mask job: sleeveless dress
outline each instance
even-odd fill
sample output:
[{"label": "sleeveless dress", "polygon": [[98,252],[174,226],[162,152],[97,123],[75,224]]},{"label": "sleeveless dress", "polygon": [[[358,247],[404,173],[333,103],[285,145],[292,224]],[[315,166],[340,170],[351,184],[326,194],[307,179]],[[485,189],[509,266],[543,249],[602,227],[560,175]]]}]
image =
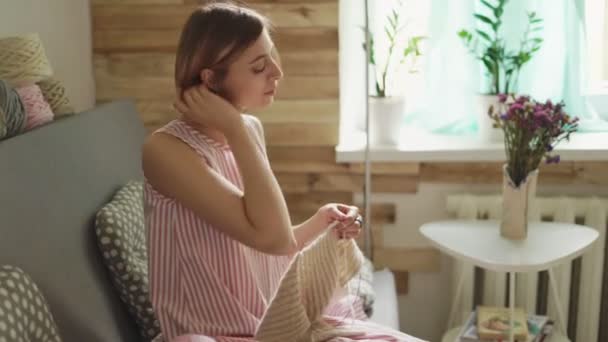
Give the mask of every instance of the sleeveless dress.
[{"label": "sleeveless dress", "polygon": [[[252,341],[257,327],[291,260],[291,256],[276,256],[263,253],[246,246],[224,234],[174,199],[165,196],[154,189],[148,180],[144,178],[144,198],[151,302],[166,341],[226,341],[230,342]],[[220,143],[203,134],[181,119],[176,119],[154,132],[168,134],[187,144],[200,158],[201,162],[217,172],[242,191],[243,185],[239,170],[229,145]],[[335,299],[324,312],[328,321],[337,326],[348,324],[357,326],[358,331],[364,326],[367,334],[347,340],[418,341],[410,336],[364,321],[366,317],[358,300],[352,294]],[[255,139],[259,148],[266,154],[264,143],[258,119],[249,115],[244,115],[243,119],[249,132]]]}]

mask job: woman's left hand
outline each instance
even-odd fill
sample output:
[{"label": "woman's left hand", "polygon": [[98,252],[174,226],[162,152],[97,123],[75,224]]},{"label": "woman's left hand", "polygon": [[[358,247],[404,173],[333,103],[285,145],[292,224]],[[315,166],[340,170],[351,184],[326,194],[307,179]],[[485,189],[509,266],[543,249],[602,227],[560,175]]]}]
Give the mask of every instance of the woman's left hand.
[{"label": "woman's left hand", "polygon": [[320,208],[317,213],[325,222],[325,224],[330,224],[336,221],[338,222],[333,231],[339,238],[348,239],[357,238],[361,232],[363,220],[359,213],[359,209],[355,206],[350,206],[343,204],[330,203]]}]

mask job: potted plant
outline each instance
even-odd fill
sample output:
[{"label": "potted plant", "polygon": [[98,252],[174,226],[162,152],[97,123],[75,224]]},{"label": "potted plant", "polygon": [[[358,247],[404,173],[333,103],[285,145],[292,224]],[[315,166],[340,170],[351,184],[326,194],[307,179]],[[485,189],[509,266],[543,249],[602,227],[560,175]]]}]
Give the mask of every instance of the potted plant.
[{"label": "potted plant", "polygon": [[563,140],[569,140],[571,134],[578,129],[578,118],[573,118],[564,111],[564,102],[554,104],[549,100],[544,103],[537,102],[528,96],[517,96],[500,94],[499,101],[506,110],[502,111],[491,105],[489,115],[495,126],[504,132],[504,143],[507,161],[503,168],[503,209],[500,229],[501,235],[507,238],[516,240],[523,239],[527,236],[527,225],[529,217],[529,207],[536,193],[536,187],[539,165],[544,158],[547,163],[556,163],[560,160],[559,156],[551,154],[555,146]]},{"label": "potted plant", "polygon": [[478,13],[473,14],[481,28],[473,30],[462,30],[457,33],[469,51],[477,59],[481,61],[486,77],[486,84],[477,98],[477,117],[480,137],[485,140],[496,140],[501,138],[500,131],[493,129],[487,114],[490,106],[498,106],[497,94],[513,94],[517,92],[519,76],[524,65],[530,61],[533,56],[541,47],[543,39],[537,35],[543,29],[542,24],[543,20],[537,16],[535,12],[527,12],[527,23],[518,50],[508,49],[500,30],[503,23],[502,18],[507,0],[479,0],[485,9],[484,14]]},{"label": "potted plant", "polygon": [[[420,43],[426,37],[420,36],[415,36],[404,38],[402,32],[404,28],[401,24],[401,15],[403,11],[403,4],[400,0],[398,5],[390,11],[386,18],[386,22],[384,26],[384,33],[388,41],[385,61],[379,61],[373,32],[368,32],[370,45],[368,59],[369,65],[373,70],[375,94],[370,96],[370,142],[375,145],[397,145],[405,107],[405,94],[398,94],[391,86],[396,80],[391,78],[406,61],[410,58],[414,59],[412,65],[417,57],[421,56]],[[408,72],[417,72],[413,66]],[[364,42],[363,47],[366,47]]]}]

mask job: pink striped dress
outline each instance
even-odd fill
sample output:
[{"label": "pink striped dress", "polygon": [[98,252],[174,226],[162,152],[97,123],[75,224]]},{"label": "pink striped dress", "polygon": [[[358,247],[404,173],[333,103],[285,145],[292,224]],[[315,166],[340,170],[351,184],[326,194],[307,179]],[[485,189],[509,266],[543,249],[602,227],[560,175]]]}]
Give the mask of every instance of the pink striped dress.
[{"label": "pink striped dress", "polygon": [[[252,341],[257,327],[290,261],[290,257],[268,255],[247,247],[216,229],[175,200],[157,192],[146,179],[144,188],[151,301],[166,341]],[[193,149],[203,162],[242,190],[243,185],[236,162],[229,146],[215,141],[196,130],[182,120],[174,120],[157,131],[176,137]],[[367,322],[349,319],[347,323],[368,327],[369,333],[356,340],[412,341],[406,335],[379,327]],[[350,314],[347,307],[355,301],[350,296],[338,299],[326,309],[327,319],[337,325],[348,324],[342,319]],[[257,119],[245,114],[244,120],[249,131],[257,140],[260,150],[266,151]],[[362,320],[365,316],[360,305],[355,305],[357,318]]]}]

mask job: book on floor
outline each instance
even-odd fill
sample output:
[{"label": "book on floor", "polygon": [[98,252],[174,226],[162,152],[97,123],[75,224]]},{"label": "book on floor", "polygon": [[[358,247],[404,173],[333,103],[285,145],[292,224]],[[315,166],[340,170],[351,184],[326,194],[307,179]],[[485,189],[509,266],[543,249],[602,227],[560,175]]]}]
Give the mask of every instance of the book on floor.
[{"label": "book on floor", "polygon": [[[553,327],[553,321],[549,319],[549,317],[541,315],[527,315],[528,336],[527,339],[518,341],[533,342],[549,342],[548,338],[551,334]],[[507,342],[509,337],[496,339],[480,339],[477,330],[477,311],[472,311],[465,324],[460,331],[457,341],[460,342]]]},{"label": "book on floor", "polygon": [[[477,309],[477,332],[481,340],[493,340],[507,338],[509,337],[511,329],[510,320],[510,309],[503,307],[497,307],[479,306]],[[528,338],[528,327],[526,314],[522,308],[515,308],[513,317],[514,325],[514,335],[516,340],[521,341],[526,341]]]}]

